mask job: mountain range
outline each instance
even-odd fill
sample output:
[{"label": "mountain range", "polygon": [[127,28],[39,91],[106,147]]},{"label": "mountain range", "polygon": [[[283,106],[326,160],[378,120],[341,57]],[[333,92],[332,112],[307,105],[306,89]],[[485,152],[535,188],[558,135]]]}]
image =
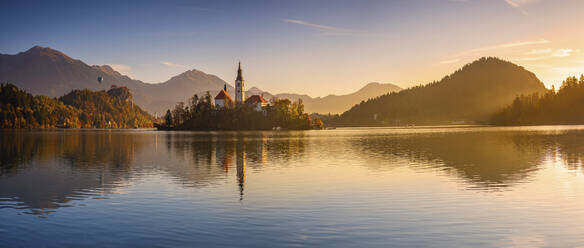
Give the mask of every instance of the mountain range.
[{"label": "mountain range", "polygon": [[402,90],[400,87],[389,83],[383,83],[373,82],[367,84],[356,92],[344,95],[330,95],[323,97],[317,97],[313,98],[308,95],[304,94],[284,93],[273,95],[268,92],[264,92],[255,87],[251,88],[246,94],[262,94],[266,97],[270,98],[274,97],[282,99],[289,99],[293,101],[302,100],[305,107],[306,112],[310,113],[331,114],[339,114],[349,109],[356,104],[362,101],[385,94]]},{"label": "mountain range", "polygon": [[[208,91],[214,96],[226,83],[229,94],[234,94],[234,87],[217,76],[193,69],[177,75],[162,83],[152,84],[131,78],[116,71],[110,65],[89,65],[80,60],[74,59],[59,51],[47,47],[35,46],[28,50],[14,55],[0,54],[0,83],[11,83],[35,95],[46,95],[52,97],[57,97],[65,94],[75,89],[108,90],[112,85],[125,86],[129,88],[134,96],[135,103],[151,113],[163,113],[178,102],[187,100],[195,94],[202,95]],[[397,86],[390,84],[370,83],[355,93],[344,95],[331,95],[324,97],[313,98],[307,95],[295,94],[278,94],[274,95],[254,87],[246,91],[246,95],[261,94],[268,99],[274,97],[296,100],[301,99],[304,103],[306,112],[333,113],[340,113],[363,100],[392,92],[402,90]],[[98,83],[97,77],[102,77],[102,82]]]}]

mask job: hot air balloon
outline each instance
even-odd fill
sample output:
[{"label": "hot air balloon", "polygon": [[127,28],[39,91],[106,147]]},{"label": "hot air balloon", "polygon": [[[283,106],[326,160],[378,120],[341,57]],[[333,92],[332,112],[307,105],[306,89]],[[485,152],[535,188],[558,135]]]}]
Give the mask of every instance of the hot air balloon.
[{"label": "hot air balloon", "polygon": [[97,79],[98,83],[101,84],[103,80],[103,79],[100,75]]}]

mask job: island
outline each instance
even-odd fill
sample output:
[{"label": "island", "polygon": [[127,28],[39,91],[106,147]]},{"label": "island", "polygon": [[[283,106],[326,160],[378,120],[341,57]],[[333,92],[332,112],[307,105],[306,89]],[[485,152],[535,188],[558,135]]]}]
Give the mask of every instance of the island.
[{"label": "island", "polygon": [[239,62],[235,84],[235,101],[227,91],[227,84],[223,87],[213,99],[209,91],[204,96],[200,97],[196,94],[188,100],[188,103],[180,102],[171,110],[167,110],[161,122],[155,125],[160,130],[295,130],[322,129],[324,124],[320,119],[316,118],[311,120],[310,116],[305,112],[302,100],[294,101],[287,99],[272,98],[269,102],[261,95],[253,95],[247,98],[245,96],[245,84],[242,73],[241,64]]}]

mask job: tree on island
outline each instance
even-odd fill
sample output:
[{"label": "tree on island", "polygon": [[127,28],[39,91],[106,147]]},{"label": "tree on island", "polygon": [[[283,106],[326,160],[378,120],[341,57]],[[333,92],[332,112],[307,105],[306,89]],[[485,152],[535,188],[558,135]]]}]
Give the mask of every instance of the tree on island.
[{"label": "tree on island", "polygon": [[315,129],[323,129],[324,127],[324,123],[320,118],[316,118],[314,119],[313,119],[312,123],[312,127]]},{"label": "tree on island", "polygon": [[225,107],[216,107],[212,101],[211,96],[208,91],[203,98],[196,95],[189,99],[188,104],[178,103],[173,110],[168,110],[164,118],[165,122],[158,126],[159,129],[168,130],[269,130],[275,127],[291,130],[301,130],[310,129],[312,123],[308,114],[304,113],[304,106],[301,101],[293,102],[287,99],[274,99],[265,107],[258,111],[254,105],[248,104],[226,104]]}]

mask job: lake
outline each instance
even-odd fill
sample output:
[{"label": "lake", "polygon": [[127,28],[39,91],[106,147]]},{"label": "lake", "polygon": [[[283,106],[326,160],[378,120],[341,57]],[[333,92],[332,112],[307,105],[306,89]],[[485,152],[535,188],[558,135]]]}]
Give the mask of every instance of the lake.
[{"label": "lake", "polygon": [[131,246],[268,247],[312,246],[317,247],[452,247],[551,246],[572,247],[584,244],[584,178],[582,165],[584,156],[584,126],[541,126],[529,127],[350,128],[318,131],[230,132],[172,132],[133,130],[0,131],[1,161],[0,178],[0,246],[29,246],[33,247],[92,246],[127,247]]}]

